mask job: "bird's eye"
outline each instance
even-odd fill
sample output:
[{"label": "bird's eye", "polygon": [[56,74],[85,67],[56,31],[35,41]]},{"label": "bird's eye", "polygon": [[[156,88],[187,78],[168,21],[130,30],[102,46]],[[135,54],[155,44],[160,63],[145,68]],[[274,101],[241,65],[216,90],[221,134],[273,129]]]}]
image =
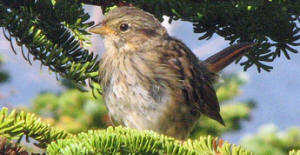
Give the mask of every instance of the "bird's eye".
[{"label": "bird's eye", "polygon": [[129,26],[128,24],[124,24],[124,23],[120,25],[120,30],[124,32],[128,30]]}]

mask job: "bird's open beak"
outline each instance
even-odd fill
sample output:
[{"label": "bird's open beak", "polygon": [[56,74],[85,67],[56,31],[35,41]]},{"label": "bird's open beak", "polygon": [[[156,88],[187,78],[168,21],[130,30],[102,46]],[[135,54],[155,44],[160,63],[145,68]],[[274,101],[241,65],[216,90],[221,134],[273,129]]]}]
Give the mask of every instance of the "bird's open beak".
[{"label": "bird's open beak", "polygon": [[115,33],[112,29],[106,26],[104,26],[100,23],[98,24],[97,24],[88,30],[89,32],[98,34],[102,35],[113,34]]}]

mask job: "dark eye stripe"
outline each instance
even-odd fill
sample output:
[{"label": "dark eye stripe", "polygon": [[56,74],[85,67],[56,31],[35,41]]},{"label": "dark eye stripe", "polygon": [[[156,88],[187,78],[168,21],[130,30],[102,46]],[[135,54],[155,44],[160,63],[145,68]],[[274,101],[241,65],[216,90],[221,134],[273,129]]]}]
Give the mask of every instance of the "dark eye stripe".
[{"label": "dark eye stripe", "polygon": [[140,33],[141,32],[147,36],[150,36],[148,37],[158,35],[156,31],[151,29],[140,29]]}]

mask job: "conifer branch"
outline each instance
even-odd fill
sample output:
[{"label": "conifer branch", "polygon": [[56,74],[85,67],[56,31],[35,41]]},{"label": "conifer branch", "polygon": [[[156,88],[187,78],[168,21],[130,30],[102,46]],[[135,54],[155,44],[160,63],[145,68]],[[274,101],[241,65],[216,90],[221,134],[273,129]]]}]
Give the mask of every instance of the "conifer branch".
[{"label": "conifer branch", "polygon": [[0,112],[0,133],[1,137],[4,137],[10,139],[15,139],[20,140],[24,135],[28,141],[31,137],[40,143],[35,144],[41,148],[45,148],[47,144],[51,144],[50,143],[59,139],[63,139],[65,138],[72,137],[72,135],[64,131],[56,129],[41,121],[41,119],[37,117],[33,114],[24,112],[25,111],[17,112],[15,111],[17,110],[12,110],[9,114],[7,108],[2,108]]},{"label": "conifer branch", "polygon": [[179,141],[172,138],[161,135],[151,131],[139,131],[134,129],[119,127],[114,128],[110,127],[106,130],[97,130],[79,134],[71,138],[59,140],[50,144],[47,148],[47,152],[54,155],[61,154],[72,154],[76,155],[85,154],[153,154],[170,154],[183,155],[212,154],[210,155],[219,154],[226,154],[249,155],[253,154],[238,146],[233,145],[216,138],[209,136],[205,137],[201,137],[197,140],[188,140],[184,142]]},{"label": "conifer branch", "polygon": [[3,108],[0,112],[0,136],[10,139],[19,139],[23,136],[26,136],[26,139],[32,138],[38,141],[36,145],[42,148],[47,147],[47,153],[52,154],[95,154],[100,153],[107,154],[127,154],[131,153],[140,154],[184,154],[202,154],[200,153],[214,154],[218,153],[225,154],[254,154],[239,147],[210,136],[201,138],[197,140],[189,140],[182,142],[170,137],[164,136],[151,131],[139,131],[134,129],[119,127],[110,127],[105,130],[92,130],[85,133],[81,133],[74,136],[64,131],[56,129],[42,122],[41,119],[30,113],[26,113],[22,111],[18,113],[14,110],[8,115],[7,108]]}]

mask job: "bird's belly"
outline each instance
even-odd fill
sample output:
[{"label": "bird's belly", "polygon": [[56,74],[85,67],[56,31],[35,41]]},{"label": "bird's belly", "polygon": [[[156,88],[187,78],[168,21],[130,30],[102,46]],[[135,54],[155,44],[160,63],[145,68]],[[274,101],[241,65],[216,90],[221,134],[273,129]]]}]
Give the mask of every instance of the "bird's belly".
[{"label": "bird's belly", "polygon": [[[104,96],[105,102],[112,120],[114,123],[129,127],[134,128],[141,130],[152,130],[157,132],[163,134],[175,137],[181,139],[186,138],[194,124],[199,117],[200,113],[191,113],[190,105],[189,107],[184,103],[176,102],[172,102],[169,92],[164,92],[158,101],[150,95],[150,92],[138,84],[132,85],[117,83],[111,83],[104,92]],[[178,96],[178,100],[180,100],[181,96]]]},{"label": "bird's belly", "polygon": [[129,86],[113,84],[109,87],[110,91],[105,92],[105,103],[108,109],[110,115],[112,119],[115,123],[134,128],[139,129],[149,129],[154,128],[158,124],[163,112],[167,105],[164,103],[156,103],[145,89],[138,85],[133,86]]}]

